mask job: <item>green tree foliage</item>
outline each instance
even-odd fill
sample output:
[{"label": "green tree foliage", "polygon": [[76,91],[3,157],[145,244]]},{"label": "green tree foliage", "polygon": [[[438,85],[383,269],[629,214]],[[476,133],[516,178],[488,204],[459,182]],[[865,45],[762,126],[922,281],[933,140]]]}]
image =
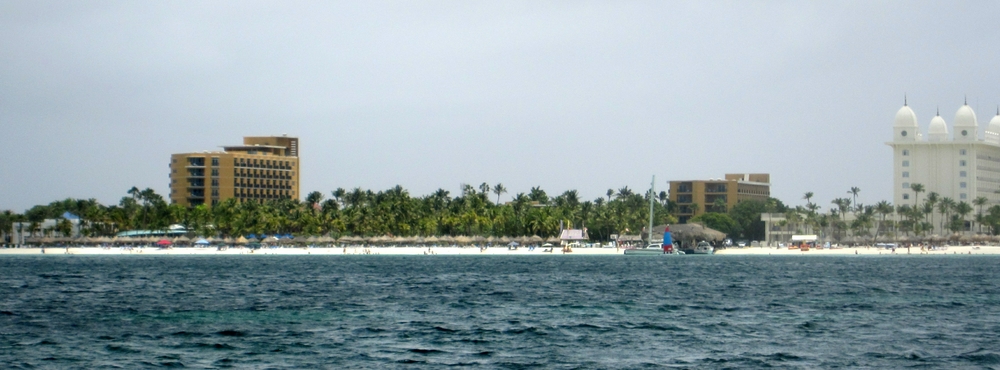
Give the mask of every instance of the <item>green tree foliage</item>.
[{"label": "green tree foliage", "polygon": [[689,222],[694,223],[701,223],[707,227],[720,231],[731,237],[737,237],[742,235],[741,229],[741,225],[733,219],[729,214],[709,212],[701,214],[690,219]]}]

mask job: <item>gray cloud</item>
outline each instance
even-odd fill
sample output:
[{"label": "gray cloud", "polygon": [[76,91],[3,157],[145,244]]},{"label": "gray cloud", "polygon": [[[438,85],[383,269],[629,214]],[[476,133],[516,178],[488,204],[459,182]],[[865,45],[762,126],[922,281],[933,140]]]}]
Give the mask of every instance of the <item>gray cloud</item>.
[{"label": "gray cloud", "polygon": [[167,193],[167,165],[170,153],[209,150],[240,141],[243,135],[287,134],[302,137],[303,192],[357,187],[383,189],[399,184],[420,196],[441,187],[457,193],[460,183],[503,182],[514,194],[538,185],[553,193],[576,188],[587,198],[599,197],[609,188],[645,189],[654,173],[662,190],[668,180],[719,177],[728,172],[771,172],[774,196],[796,205],[807,190],[824,206],[854,185],[862,189],[859,201],[869,203],[891,198],[890,140],[892,119],[906,92],[924,128],[938,105],[948,122],[967,94],[984,127],[1000,102],[996,17],[1000,6],[992,2],[932,3],[682,2],[344,2],[0,2],[0,128],[6,145],[0,164],[0,208],[18,210],[65,197],[91,197],[114,204],[132,185]]}]

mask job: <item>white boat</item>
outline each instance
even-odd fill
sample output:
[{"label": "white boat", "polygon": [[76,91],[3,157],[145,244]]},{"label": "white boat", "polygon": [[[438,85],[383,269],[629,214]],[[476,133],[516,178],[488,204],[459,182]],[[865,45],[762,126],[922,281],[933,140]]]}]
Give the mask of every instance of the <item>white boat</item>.
[{"label": "white boat", "polygon": [[692,253],[695,254],[714,254],[714,247],[706,241],[702,241],[697,244]]}]

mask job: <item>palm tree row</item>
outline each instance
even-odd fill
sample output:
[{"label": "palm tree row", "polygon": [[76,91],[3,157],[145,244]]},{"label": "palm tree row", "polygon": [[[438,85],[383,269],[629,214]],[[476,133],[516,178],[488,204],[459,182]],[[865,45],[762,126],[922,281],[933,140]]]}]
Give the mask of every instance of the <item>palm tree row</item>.
[{"label": "palm tree row", "polygon": [[[785,213],[785,220],[780,224],[790,231],[800,233],[804,232],[821,233],[832,236],[835,241],[850,235],[885,239],[891,236],[926,236],[934,233],[935,229],[954,233],[970,230],[969,225],[973,223],[978,226],[978,231],[983,233],[983,225],[993,234],[1000,233],[1000,206],[996,205],[983,210],[989,201],[986,197],[978,197],[970,204],[964,201],[956,201],[933,192],[928,193],[921,203],[918,196],[926,189],[920,184],[913,184],[910,189],[914,191],[914,203],[894,206],[885,200],[873,205],[864,205],[856,202],[860,188],[852,187],[848,192],[853,198],[836,198],[831,201],[832,206],[829,213],[821,214],[817,212],[818,208],[811,200],[814,195],[811,191],[804,194],[807,205],[788,209]],[[848,223],[846,215],[853,214],[852,220]],[[971,221],[969,217],[976,210],[975,216]]]},{"label": "palm tree row", "polygon": [[[508,192],[502,184],[490,185],[483,183],[478,188],[464,184],[460,194],[453,195],[447,190],[440,189],[428,195],[416,198],[400,186],[377,192],[358,188],[349,191],[342,188],[331,191],[329,199],[319,192],[310,192],[303,201],[283,199],[262,202],[225,200],[211,207],[203,205],[190,208],[168,203],[152,189],[131,188],[117,205],[104,206],[93,199],[68,199],[34,207],[22,215],[7,211],[0,214],[0,229],[6,234],[14,222],[31,221],[34,226],[46,219],[58,219],[66,211],[81,217],[81,233],[87,236],[110,236],[125,230],[159,230],[175,224],[182,225],[195,234],[205,236],[235,236],[251,234],[342,235],[374,236],[379,235],[410,236],[428,236],[432,235],[555,236],[562,227],[588,228],[591,239],[608,240],[610,235],[624,232],[639,233],[649,216],[648,203],[651,194],[636,194],[626,186],[617,191],[609,190],[608,199],[601,197],[591,201],[583,201],[575,189],[551,198],[541,187],[534,187],[527,193],[516,193],[509,202],[500,204],[500,196]],[[675,209],[662,193],[654,208],[654,219],[658,223],[676,223]],[[31,235],[53,231],[29,227]]]}]

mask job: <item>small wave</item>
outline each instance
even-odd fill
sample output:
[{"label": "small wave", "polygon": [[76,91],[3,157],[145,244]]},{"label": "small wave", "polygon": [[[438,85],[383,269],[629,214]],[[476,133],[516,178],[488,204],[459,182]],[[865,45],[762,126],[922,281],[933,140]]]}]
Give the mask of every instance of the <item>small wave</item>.
[{"label": "small wave", "polygon": [[406,364],[424,364],[427,362],[422,360],[408,359],[401,359],[403,360],[398,360],[397,363]]},{"label": "small wave", "polygon": [[798,356],[782,352],[778,352],[767,356],[768,359],[776,361],[802,360],[802,358]]},{"label": "small wave", "polygon": [[682,308],[682,306],[678,305],[669,304],[665,304],[658,307],[657,310],[661,312],[665,312],[674,311],[678,310]]},{"label": "small wave", "polygon": [[459,330],[450,329],[439,326],[434,326],[433,328],[438,331],[444,332],[451,333],[457,332]]},{"label": "small wave", "polygon": [[[201,337],[206,335],[199,333],[183,331],[180,331],[171,334],[172,336],[187,337]],[[218,333],[221,335],[225,335],[227,334],[222,334],[222,332]]]},{"label": "small wave", "polygon": [[140,351],[126,346],[120,345],[108,345],[104,348],[110,352],[119,353],[140,353]]},{"label": "small wave", "polygon": [[634,325],[629,328],[632,329],[649,330],[662,331],[682,331],[685,329],[672,325],[661,325],[649,323],[641,323],[643,324]]},{"label": "small wave", "polygon": [[957,356],[957,358],[971,362],[978,365],[995,365],[1000,364],[1000,354],[980,348],[980,349]]},{"label": "small wave", "polygon": [[419,349],[409,349],[408,352],[423,354],[427,354],[444,353],[444,351],[433,349],[421,349],[417,348]]},{"label": "small wave", "polygon": [[232,350],[237,349],[237,348],[227,344],[217,343],[212,344],[204,343],[196,343],[195,345],[196,347],[205,348],[209,348],[219,350]]},{"label": "small wave", "polygon": [[245,336],[245,333],[235,330],[224,330],[217,333],[218,334],[224,336],[238,337],[242,337]]},{"label": "small wave", "polygon": [[11,316],[16,315],[11,311],[0,311],[0,315]]},{"label": "small wave", "polygon": [[529,328],[517,329],[512,329],[504,331],[504,333],[509,334],[533,334],[543,336],[548,334],[534,327],[527,327]]}]

